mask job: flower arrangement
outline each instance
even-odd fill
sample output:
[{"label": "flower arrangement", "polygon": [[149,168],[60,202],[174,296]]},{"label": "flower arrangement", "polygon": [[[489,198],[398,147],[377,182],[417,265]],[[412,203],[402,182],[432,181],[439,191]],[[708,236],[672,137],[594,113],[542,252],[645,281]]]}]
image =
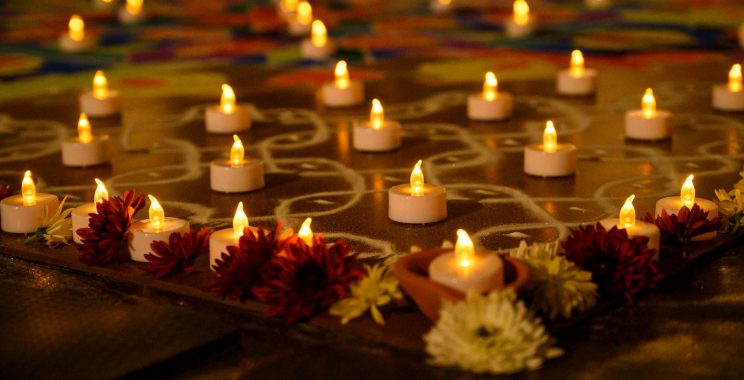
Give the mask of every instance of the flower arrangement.
[{"label": "flower arrangement", "polygon": [[182,272],[189,273],[194,272],[194,262],[198,257],[209,253],[209,239],[211,232],[207,229],[202,229],[199,231],[192,231],[184,233],[175,232],[170,235],[168,242],[160,241],[151,242],[152,253],[144,254],[149,264],[143,269],[147,272],[151,274],[156,278],[161,278],[173,274]]},{"label": "flower arrangement", "polygon": [[379,308],[388,304],[394,300],[401,300],[403,296],[397,279],[394,275],[389,265],[377,263],[372,266],[364,265],[367,275],[357,282],[350,286],[351,295],[333,304],[330,310],[330,313],[341,318],[341,323],[346,324],[351,320],[359,317],[369,311],[376,323],[384,325],[385,321]]},{"label": "flower arrangement", "polygon": [[661,241],[665,243],[675,243],[686,246],[692,238],[710,232],[717,231],[719,225],[719,221],[717,217],[709,219],[709,212],[703,210],[699,205],[695,204],[690,208],[683,206],[677,214],[667,214],[665,210],[662,210],[660,215],[655,218],[647,213],[644,218],[645,221],[656,224],[659,228],[661,232]]}]

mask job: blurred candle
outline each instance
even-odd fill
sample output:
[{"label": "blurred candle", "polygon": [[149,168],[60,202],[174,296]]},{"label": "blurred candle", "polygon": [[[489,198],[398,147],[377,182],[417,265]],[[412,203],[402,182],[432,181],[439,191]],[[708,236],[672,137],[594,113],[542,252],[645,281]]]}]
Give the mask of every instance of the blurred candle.
[{"label": "blurred candle", "polygon": [[323,102],[327,107],[347,107],[361,104],[364,100],[364,86],[362,82],[357,80],[350,80],[346,61],[341,60],[336,64],[334,72],[335,81],[323,84],[321,91]]},{"label": "blurred candle", "polygon": [[205,111],[206,130],[211,133],[224,134],[231,134],[251,129],[251,118],[250,109],[247,104],[236,104],[236,97],[232,87],[227,84],[222,84],[222,92],[219,105],[207,107]]},{"label": "blurred candle", "polygon": [[582,96],[591,95],[595,93],[597,71],[593,69],[586,69],[583,54],[578,50],[573,50],[571,56],[570,65],[568,69],[561,70],[557,75],[557,80],[556,84],[558,93],[565,95]]},{"label": "blurred candle", "polygon": [[401,124],[393,120],[385,120],[383,107],[378,99],[373,99],[371,108],[369,121],[356,121],[353,130],[353,145],[356,150],[368,152],[378,152],[389,151],[397,149],[401,146]]},{"label": "blurred candle", "polygon": [[635,110],[627,111],[625,117],[625,137],[629,139],[642,140],[661,140],[671,138],[671,126],[670,122],[672,114],[668,111],[664,110],[660,110],[656,108],[656,101],[652,89],[648,88],[643,95],[640,110]]},{"label": "blurred candle", "polygon": [[742,72],[740,64],[734,64],[730,70],[728,76],[728,82],[725,84],[717,84],[713,86],[712,100],[713,106],[716,110],[735,112],[744,111],[744,91],[742,91]]},{"label": "blurred candle", "polygon": [[79,119],[77,128],[78,136],[68,138],[62,141],[61,146],[62,164],[66,166],[75,167],[87,167],[109,163],[112,159],[110,141],[109,135],[102,135],[94,136],[92,132],[92,128],[86,114],[81,112]]},{"label": "blurred candle", "polygon": [[543,134],[543,144],[532,144],[525,146],[524,153],[524,170],[526,174],[543,177],[558,177],[571,175],[575,174],[576,168],[576,147],[571,144],[558,144],[557,139],[557,134],[553,122],[549,120],[546,124]]},{"label": "blurred candle", "polygon": [[485,76],[482,92],[468,95],[467,109],[468,117],[473,120],[491,121],[496,120],[502,120],[511,117],[513,110],[513,98],[510,93],[498,91],[498,82],[494,73],[489,71]]},{"label": "blurred candle", "polygon": [[311,25],[311,38],[302,40],[300,44],[300,48],[301,56],[305,59],[320,61],[326,60],[335,54],[336,49],[333,41],[328,38],[325,24],[320,20],[314,20]]}]

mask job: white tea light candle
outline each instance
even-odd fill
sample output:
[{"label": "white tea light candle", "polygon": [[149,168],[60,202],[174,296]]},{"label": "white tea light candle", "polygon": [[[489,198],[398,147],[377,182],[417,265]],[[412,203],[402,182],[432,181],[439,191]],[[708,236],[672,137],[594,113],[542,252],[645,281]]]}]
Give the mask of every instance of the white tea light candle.
[{"label": "white tea light candle", "polygon": [[86,114],[81,112],[77,127],[78,136],[69,138],[62,141],[61,146],[62,162],[64,166],[75,167],[88,167],[107,163],[111,161],[111,154],[110,139],[108,135],[93,136],[92,128]]},{"label": "white tea light candle", "polygon": [[299,1],[297,0],[280,0],[277,5],[277,10],[279,17],[285,20],[289,20],[293,18],[296,14]]},{"label": "white tea light candle", "polygon": [[132,24],[136,24],[142,22],[146,19],[146,14],[143,9],[143,0],[126,0],[125,6],[120,8],[119,9],[117,15],[119,22],[126,25]]},{"label": "white tea light candle", "polygon": [[103,182],[99,178],[94,179],[97,186],[94,195],[94,202],[84,204],[73,209],[71,213],[71,221],[73,237],[73,241],[78,244],[82,243],[82,238],[77,234],[78,229],[89,227],[90,214],[97,214],[97,204],[108,199],[108,192]]},{"label": "white tea light candle", "polygon": [[468,117],[473,120],[481,120],[485,121],[502,120],[511,117],[513,110],[513,98],[510,93],[498,91],[498,82],[494,73],[490,71],[486,73],[482,92],[468,95],[467,108]]},{"label": "white tea light candle", "polygon": [[295,36],[305,36],[310,34],[313,17],[312,7],[309,2],[303,0],[298,4],[296,13],[293,17],[289,19],[289,23],[288,30],[290,35]]},{"label": "white tea light candle", "polygon": [[543,144],[532,144],[525,146],[524,153],[524,170],[526,174],[543,177],[559,177],[572,175],[575,173],[577,164],[577,156],[576,147],[571,144],[557,144],[557,134],[553,122],[549,120],[546,124],[543,134]]},{"label": "white tea light candle", "polygon": [[229,160],[220,159],[214,160],[210,163],[210,186],[212,190],[228,193],[232,193],[247,192],[259,189],[264,187],[264,164],[262,160],[255,159],[255,160],[245,159],[245,149],[240,139],[237,135],[233,135],[233,144],[230,151],[230,156]]},{"label": "white tea light candle", "polygon": [[385,120],[383,107],[378,99],[373,99],[369,121],[356,121],[353,128],[353,145],[356,150],[368,152],[378,152],[389,151],[400,148],[401,143],[401,128],[400,123],[392,120]]},{"label": "white tea light candle", "polygon": [[227,246],[235,246],[239,244],[239,240],[243,235],[246,228],[248,228],[255,232],[257,229],[250,227],[248,219],[243,207],[243,203],[239,201],[232,223],[232,228],[219,230],[216,231],[211,234],[209,244],[210,269],[215,272],[216,260],[222,258],[222,253],[230,254],[227,250]]},{"label": "white tea light candle", "polygon": [[364,100],[364,86],[362,82],[357,80],[350,80],[346,61],[341,60],[337,64],[334,71],[335,78],[333,82],[323,84],[321,91],[323,102],[327,107],[347,107],[361,104]]},{"label": "white tea light candle", "polygon": [[85,24],[83,20],[79,15],[72,15],[68,23],[68,31],[58,37],[58,45],[60,50],[72,53],[89,51],[96,45],[96,39],[85,32]]},{"label": "white tea light candle", "polygon": [[595,94],[597,70],[585,68],[585,61],[582,53],[578,50],[573,50],[571,56],[569,68],[560,71],[557,75],[557,90],[559,94],[574,96],[585,96]]},{"label": "white tea light candle", "polygon": [[206,126],[206,130],[211,133],[222,134],[232,134],[251,129],[251,117],[249,105],[240,104],[236,104],[236,97],[232,87],[227,84],[222,84],[222,93],[219,105],[209,107],[205,109]]},{"label": "white tea light candle", "polygon": [[464,293],[471,291],[480,293],[503,287],[504,281],[504,271],[502,258],[495,254],[476,255],[473,243],[466,231],[460,229],[456,231],[458,236],[453,252],[440,255],[429,264],[429,277],[433,281]]},{"label": "white tea light candle", "polygon": [[537,28],[537,21],[535,16],[530,15],[530,11],[529,4],[524,0],[515,0],[513,4],[513,16],[506,21],[504,27],[507,36],[511,38],[524,38],[534,33]]},{"label": "white tea light candle", "polygon": [[655,250],[654,260],[659,260],[660,238],[660,230],[656,225],[636,219],[636,213],[632,203],[636,195],[630,195],[626,200],[619,213],[619,218],[609,218],[600,220],[600,224],[608,230],[615,226],[619,229],[625,229],[630,238],[637,237],[648,237],[648,248]]},{"label": "white tea light candle", "polygon": [[108,89],[108,81],[103,71],[99,70],[95,73],[93,81],[92,91],[86,92],[81,95],[79,100],[81,113],[84,113],[90,117],[104,117],[119,114],[121,110],[121,104],[119,92]]},{"label": "white tea light candle", "polygon": [[429,184],[424,183],[424,177],[421,167],[422,162],[420,159],[416,164],[410,176],[410,184],[403,184],[392,187],[388,193],[388,215],[391,220],[402,223],[413,224],[423,224],[437,222],[443,220],[447,217],[446,189],[442,186]]},{"label": "white tea light candle", "polygon": [[734,64],[730,70],[728,76],[728,83],[724,84],[717,84],[713,86],[712,99],[713,107],[718,110],[725,111],[744,111],[744,92],[742,88],[742,70],[740,64]]},{"label": "white tea light candle", "polygon": [[[710,220],[718,216],[718,205],[714,202],[706,199],[696,198],[695,188],[693,183],[694,175],[689,175],[681,187],[680,196],[676,197],[665,197],[658,200],[656,204],[655,214],[658,218],[663,209],[669,215],[678,214],[683,207],[690,209],[696,204],[704,211],[709,212],[707,219]],[[690,240],[694,241],[710,240],[717,236],[716,230],[715,231],[699,235]]]},{"label": "white tea light candle", "polygon": [[133,261],[144,262],[148,262],[144,255],[151,252],[151,243],[155,241],[169,241],[169,237],[173,232],[184,233],[189,232],[189,222],[178,218],[166,217],[163,209],[156,198],[151,195],[147,195],[151,202],[148,219],[133,222],[130,228],[128,236],[130,256]]},{"label": "white tea light candle", "polygon": [[33,181],[31,171],[25,171],[21,184],[21,194],[8,197],[0,201],[0,218],[2,231],[12,233],[31,233],[36,231],[46,216],[51,215],[55,212],[59,205],[59,201],[56,195],[40,193],[36,194],[36,187]]},{"label": "white tea light candle", "polygon": [[641,110],[635,110],[627,111],[625,117],[625,137],[629,139],[653,141],[667,139],[671,137],[671,127],[670,122],[672,113],[665,110],[658,110],[656,107],[656,101],[652,89],[648,87],[642,98]]},{"label": "white tea light candle", "polygon": [[311,25],[311,38],[302,40],[300,44],[300,50],[302,58],[311,60],[320,61],[326,60],[335,54],[336,48],[334,42],[328,38],[325,24],[320,20],[314,20]]}]

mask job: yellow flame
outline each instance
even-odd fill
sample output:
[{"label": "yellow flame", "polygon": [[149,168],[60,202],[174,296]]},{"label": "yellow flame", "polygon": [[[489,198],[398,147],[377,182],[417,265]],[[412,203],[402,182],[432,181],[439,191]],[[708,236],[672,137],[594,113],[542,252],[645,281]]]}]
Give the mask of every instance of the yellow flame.
[{"label": "yellow flame", "polygon": [[493,72],[490,71],[486,73],[484,82],[483,87],[483,97],[488,101],[493,101],[497,96],[498,86],[498,82],[496,77]]},{"label": "yellow flame", "polygon": [[579,77],[583,76],[585,68],[585,63],[583,55],[580,50],[573,50],[571,54],[570,67],[570,75],[574,77]]},{"label": "yellow flame", "polygon": [[381,102],[377,99],[373,99],[370,114],[370,121],[372,128],[376,129],[380,129],[384,124],[384,111]]},{"label": "yellow flame", "polygon": [[425,184],[424,179],[424,175],[421,169],[422,160],[419,160],[412,171],[410,178],[411,194],[414,196],[418,196],[423,195],[424,191]]},{"label": "yellow flame", "polygon": [[93,138],[92,133],[92,129],[86,114],[81,112],[79,119],[77,127],[78,135],[78,141],[81,143],[86,144],[91,142]]},{"label": "yellow flame", "polygon": [[349,87],[349,75],[346,61],[342,60],[337,63],[334,71],[335,79],[335,86],[340,89],[345,89]]},{"label": "yellow flame", "polygon": [[313,246],[313,235],[312,231],[310,227],[312,220],[311,218],[306,218],[298,232],[298,237],[302,240],[309,246]]},{"label": "yellow flame", "polygon": [[462,269],[470,268],[474,264],[475,254],[473,242],[466,231],[462,229],[457,229],[457,240],[455,244],[454,252],[457,266]]},{"label": "yellow flame", "polygon": [[728,85],[729,91],[734,92],[742,92],[742,70],[740,64],[734,64],[729,72],[729,78]]},{"label": "yellow flame", "polygon": [[79,15],[75,14],[71,16],[71,17],[68,23],[68,34],[70,39],[74,41],[83,41],[85,34],[84,25],[84,21]]},{"label": "yellow flame", "polygon": [[443,6],[447,6],[451,4],[452,0],[438,0],[438,3]]},{"label": "yellow flame", "polygon": [[680,196],[681,200],[684,206],[690,208],[694,205],[695,201],[695,189],[693,183],[694,175],[689,175],[685,181],[681,188]]},{"label": "yellow flame", "polygon": [[94,203],[99,203],[109,198],[108,192],[106,188],[104,183],[99,179],[98,178],[94,178],[95,183],[96,181],[97,187],[94,194]]},{"label": "yellow flame", "polygon": [[280,7],[286,12],[296,12],[297,10],[298,4],[298,0],[282,0],[280,4]]},{"label": "yellow flame", "polygon": [[327,42],[327,32],[326,28],[324,24],[321,20],[316,20],[312,22],[311,33],[311,42],[313,46],[320,47],[324,47]]},{"label": "yellow flame", "polygon": [[621,209],[619,215],[619,223],[621,228],[629,229],[635,226],[636,218],[636,213],[634,207],[632,203],[635,197],[634,193],[626,199],[624,204]]},{"label": "yellow flame", "polygon": [[233,220],[233,231],[236,236],[243,236],[245,228],[249,226],[248,217],[244,211],[243,204],[242,200],[238,205],[235,212]]},{"label": "yellow flame", "polygon": [[296,21],[302,25],[310,25],[313,20],[312,6],[307,1],[303,1],[298,4],[297,9]]},{"label": "yellow flame", "polygon": [[654,97],[653,92],[651,88],[647,88],[642,98],[642,113],[645,118],[651,118],[655,116],[656,110],[656,101]]},{"label": "yellow flame", "polygon": [[127,12],[128,13],[132,15],[136,15],[140,13],[142,9],[143,0],[126,0],[126,3],[125,8]]},{"label": "yellow flame", "polygon": [[529,17],[529,11],[530,11],[528,3],[524,0],[515,0],[513,4],[513,19],[515,24],[519,25],[523,25],[528,23]]},{"label": "yellow flame", "polygon": [[242,165],[244,161],[244,154],[245,150],[241,140],[237,135],[233,135],[234,142],[231,148],[230,155],[230,162],[233,167],[238,167]]},{"label": "yellow flame", "polygon": [[148,194],[151,204],[149,208],[149,221],[150,225],[153,229],[158,230],[162,228],[164,222],[165,216],[164,211],[157,199],[153,196]]},{"label": "yellow flame", "polygon": [[103,71],[99,70],[94,74],[93,85],[93,96],[98,99],[105,99],[108,95],[108,82],[105,76]]},{"label": "yellow flame", "polygon": [[546,128],[544,129],[543,138],[543,147],[545,152],[552,153],[556,152],[557,148],[557,133],[554,126],[553,122],[549,119],[546,124]]},{"label": "yellow flame", "polygon": [[223,113],[229,114],[234,112],[236,99],[235,94],[231,86],[227,84],[222,84],[222,94],[220,100],[220,108]]},{"label": "yellow flame", "polygon": [[24,177],[22,181],[21,188],[22,200],[24,206],[32,206],[36,204],[36,190],[35,185],[32,178],[32,174],[30,170],[28,170],[24,173]]}]

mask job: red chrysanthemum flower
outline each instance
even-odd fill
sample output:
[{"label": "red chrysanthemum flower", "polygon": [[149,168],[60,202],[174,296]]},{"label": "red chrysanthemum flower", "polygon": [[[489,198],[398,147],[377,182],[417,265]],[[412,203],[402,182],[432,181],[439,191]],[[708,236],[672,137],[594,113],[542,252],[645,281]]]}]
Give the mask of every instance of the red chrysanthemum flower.
[{"label": "red chrysanthemum flower", "polygon": [[590,271],[602,294],[617,297],[623,297],[631,303],[635,295],[645,289],[654,287],[661,278],[656,264],[653,260],[655,251],[647,248],[648,238],[644,237],[629,238],[625,229],[614,227],[607,231],[600,223],[572,230],[572,235],[561,244],[565,252],[565,256],[583,270]]},{"label": "red chrysanthemum flower", "polygon": [[1,200],[13,194],[13,188],[9,185],[0,185],[0,200]]},{"label": "red chrysanthemum flower", "polygon": [[305,319],[328,309],[332,304],[346,296],[347,286],[365,276],[365,269],[357,264],[356,255],[350,254],[348,246],[341,240],[329,247],[325,244],[321,235],[315,235],[312,248],[300,240],[286,246],[283,254],[275,255],[267,268],[262,274],[261,279],[253,289],[253,294],[260,300],[268,303],[271,307],[266,312],[268,316],[279,316],[289,323]]},{"label": "red chrysanthemum flower", "polygon": [[200,256],[209,253],[209,238],[211,233],[208,229],[204,228],[198,232],[192,231],[185,233],[174,232],[170,235],[167,243],[164,241],[155,241],[151,243],[151,248],[154,253],[148,253],[144,256],[148,261],[148,266],[142,269],[147,272],[153,274],[155,278],[161,278],[168,275],[181,272],[191,273],[194,269],[194,261]]},{"label": "red chrysanthemum flower", "polygon": [[667,243],[678,243],[682,245],[687,245],[692,238],[699,235],[710,232],[717,231],[720,223],[718,217],[708,220],[709,212],[702,209],[698,204],[694,204],[691,209],[685,206],[682,207],[677,214],[668,215],[666,210],[662,210],[660,215],[655,218],[648,212],[643,219],[658,226],[661,232],[661,241]]},{"label": "red chrysanthemum flower", "polygon": [[228,253],[221,253],[221,259],[217,259],[214,267],[216,274],[207,290],[219,295],[223,298],[238,299],[242,302],[251,297],[251,289],[259,279],[262,272],[275,254],[281,251],[285,245],[297,239],[290,230],[283,232],[281,222],[274,231],[268,233],[264,228],[258,228],[257,234],[247,227],[244,231],[244,235],[240,238],[237,246],[227,246]]},{"label": "red chrysanthemum flower", "polygon": [[83,241],[78,247],[81,253],[80,260],[89,264],[98,265],[104,265],[113,261],[117,252],[127,246],[127,233],[134,215],[138,211],[143,208],[145,201],[144,196],[135,196],[135,191],[131,190],[124,193],[124,198],[117,196],[108,199],[96,204],[97,214],[89,213],[89,227],[81,228],[76,231]]}]

